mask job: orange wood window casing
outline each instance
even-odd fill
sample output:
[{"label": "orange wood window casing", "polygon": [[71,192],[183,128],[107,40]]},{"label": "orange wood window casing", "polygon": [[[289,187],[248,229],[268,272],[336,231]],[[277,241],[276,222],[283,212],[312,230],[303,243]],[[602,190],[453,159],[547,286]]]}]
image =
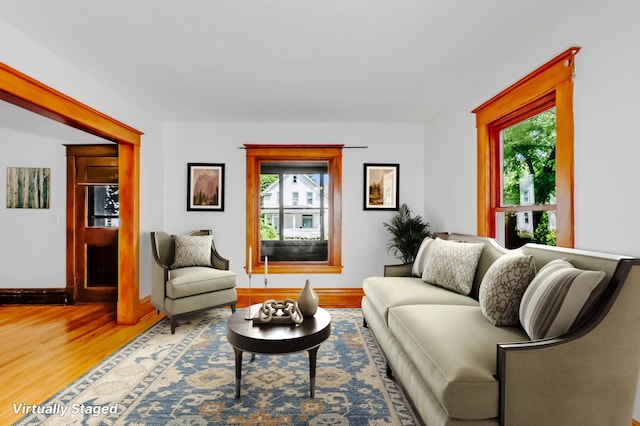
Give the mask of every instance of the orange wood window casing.
[{"label": "orange wood window casing", "polygon": [[[329,241],[328,260],[323,262],[308,261],[292,262],[273,262],[269,260],[268,272],[276,274],[299,273],[338,273],[342,272],[341,253],[342,226],[341,221],[342,213],[342,145],[275,145],[245,144],[246,154],[246,248],[247,268],[250,261],[253,273],[264,273],[264,262],[260,260],[259,250],[260,244],[260,167],[262,162],[289,162],[312,161],[326,161],[330,178],[330,184],[328,189],[329,205]],[[251,260],[249,258],[249,247],[253,247]]]},{"label": "orange wood window casing", "polygon": [[575,46],[568,49],[495,96],[472,111],[476,115],[477,137],[477,184],[478,202],[477,217],[478,235],[496,237],[495,214],[500,205],[500,155],[498,151],[500,130],[554,106],[556,110],[556,245],[566,247],[574,247],[574,182],[573,145],[574,133],[573,110],[573,92],[574,58],[581,48]]},{"label": "orange wood window casing", "polygon": [[[140,138],[143,133],[112,118],[0,62],[0,99],[41,115],[100,137],[118,144],[120,223],[118,237],[118,287],[117,320],[118,324],[136,324],[140,319],[139,276],[139,186]],[[67,228],[70,219],[67,217]]]}]

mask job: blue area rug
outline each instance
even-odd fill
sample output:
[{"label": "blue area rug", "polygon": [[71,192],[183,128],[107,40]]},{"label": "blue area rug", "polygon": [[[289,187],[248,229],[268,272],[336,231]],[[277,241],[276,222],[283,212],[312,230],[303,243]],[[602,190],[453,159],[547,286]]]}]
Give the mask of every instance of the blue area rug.
[{"label": "blue area rug", "polygon": [[162,320],[58,394],[38,406],[18,407],[28,413],[16,424],[23,425],[70,425],[210,425],[417,425],[416,419],[395,382],[385,376],[385,363],[368,329],[362,327],[362,316],[359,309],[328,309],[332,317],[332,336],[318,348],[315,398],[309,398],[309,366],[307,352],[282,355],[257,355],[254,361],[247,354],[243,359],[241,398],[235,399],[234,352],[226,337],[226,321],[231,313],[227,307],[192,316],[189,322],[182,321],[175,334],[171,336],[168,319]]}]

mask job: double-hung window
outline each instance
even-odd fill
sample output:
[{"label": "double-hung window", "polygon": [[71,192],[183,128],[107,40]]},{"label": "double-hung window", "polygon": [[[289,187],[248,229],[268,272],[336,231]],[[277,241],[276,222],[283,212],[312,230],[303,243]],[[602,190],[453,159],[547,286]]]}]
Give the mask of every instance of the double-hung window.
[{"label": "double-hung window", "polygon": [[573,220],[573,95],[574,57],[578,51],[579,47],[572,47],[508,88],[473,111],[476,115],[478,142],[478,234],[495,238],[507,248],[516,248],[527,242],[572,247],[574,243]]},{"label": "double-hung window", "polygon": [[341,169],[342,145],[245,145],[247,170],[246,195],[246,239],[247,251],[253,270],[259,272],[268,259],[269,273],[298,273],[303,272],[326,273],[337,273],[341,271]]}]

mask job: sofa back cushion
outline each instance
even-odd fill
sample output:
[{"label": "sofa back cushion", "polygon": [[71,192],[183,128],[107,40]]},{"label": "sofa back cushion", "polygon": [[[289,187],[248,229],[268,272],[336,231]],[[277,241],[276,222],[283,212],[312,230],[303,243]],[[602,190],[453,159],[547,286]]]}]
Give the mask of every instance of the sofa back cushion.
[{"label": "sofa back cushion", "polygon": [[542,267],[525,292],[522,298],[519,314],[522,325],[531,339],[541,339],[555,337],[565,334],[579,326],[597,302],[605,287],[605,271],[580,270],[564,259],[555,259]]},{"label": "sofa back cushion", "polygon": [[468,295],[471,291],[478,262],[485,244],[449,241],[438,238],[431,244],[425,265],[422,278],[426,282],[437,285],[464,295]]}]

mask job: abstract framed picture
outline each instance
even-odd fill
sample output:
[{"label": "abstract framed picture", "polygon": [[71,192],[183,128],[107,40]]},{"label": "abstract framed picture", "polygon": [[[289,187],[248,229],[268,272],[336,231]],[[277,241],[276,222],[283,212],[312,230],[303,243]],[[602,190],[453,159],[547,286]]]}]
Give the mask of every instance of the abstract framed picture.
[{"label": "abstract framed picture", "polygon": [[399,210],[399,164],[378,164],[364,163],[364,210]]},{"label": "abstract framed picture", "polygon": [[6,208],[23,208],[48,209],[50,202],[50,182],[51,168],[7,167]]},{"label": "abstract framed picture", "polygon": [[188,192],[187,207],[187,211],[224,211],[225,164],[201,163],[188,163],[188,181],[187,194]]}]

